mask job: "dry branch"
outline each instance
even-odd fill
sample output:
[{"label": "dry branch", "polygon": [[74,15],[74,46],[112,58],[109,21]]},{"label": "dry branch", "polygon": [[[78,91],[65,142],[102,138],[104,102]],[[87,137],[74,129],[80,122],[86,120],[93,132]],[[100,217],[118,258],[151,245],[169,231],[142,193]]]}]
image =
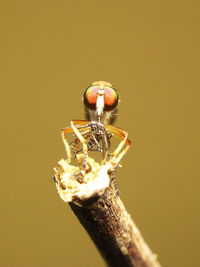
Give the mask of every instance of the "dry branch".
[{"label": "dry branch", "polygon": [[115,181],[115,170],[113,167],[112,162],[107,162],[103,165],[98,164],[94,159],[89,158],[87,163],[89,167],[87,170],[80,168],[83,160],[83,155],[79,153],[78,158],[79,166],[77,167],[71,165],[66,161],[62,159],[59,163],[60,168],[55,168],[58,193],[65,202],[69,202],[70,206],[96,245],[102,255],[109,266],[116,267],[160,267],[155,254],[153,254],[143,239],[140,233],[124,206],[119,196]]}]

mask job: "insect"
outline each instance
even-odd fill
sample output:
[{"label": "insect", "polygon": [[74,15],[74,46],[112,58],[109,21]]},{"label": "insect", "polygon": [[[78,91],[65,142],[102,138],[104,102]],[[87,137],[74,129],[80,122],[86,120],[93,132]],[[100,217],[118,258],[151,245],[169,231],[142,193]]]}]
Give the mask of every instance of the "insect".
[{"label": "insect", "polygon": [[[110,138],[114,136],[122,141],[119,144],[112,154],[115,157],[121,159],[128,149],[131,143],[128,137],[128,133],[125,131],[117,127],[110,124],[112,114],[118,105],[119,99],[117,92],[109,82],[99,81],[95,82],[85,90],[83,97],[83,101],[86,108],[87,108],[90,115],[90,120],[72,120],[71,125],[61,130],[61,134],[67,151],[68,160],[70,163],[72,155],[70,147],[65,137],[66,133],[74,132],[76,136],[75,140],[73,142],[75,147],[80,145],[81,143],[82,147],[81,153],[85,154],[83,163],[85,166],[87,159],[88,155],[88,151],[92,151],[95,145],[98,151],[102,152],[103,162],[106,162],[110,152]],[[122,150],[122,149],[126,143],[127,147]]]}]

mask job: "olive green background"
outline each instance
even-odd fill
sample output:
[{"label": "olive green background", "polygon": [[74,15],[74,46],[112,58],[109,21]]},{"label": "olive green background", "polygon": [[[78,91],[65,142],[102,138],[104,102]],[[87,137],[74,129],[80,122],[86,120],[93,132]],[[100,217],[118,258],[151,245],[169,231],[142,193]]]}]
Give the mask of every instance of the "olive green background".
[{"label": "olive green background", "polygon": [[104,80],[112,83],[118,90],[121,101],[116,125],[128,131],[133,144],[123,161],[123,168],[119,169],[117,179],[122,199],[152,250],[157,254],[162,265],[173,267],[200,266],[199,246],[200,222],[199,204],[200,200],[199,160],[200,150],[199,103],[200,99],[199,86],[200,39],[199,34],[199,1],[118,1],[96,1],[92,0],[78,1],[9,1],[0,1],[0,20],[1,36],[0,47],[1,129],[0,133],[1,151],[1,184],[0,188],[1,218],[0,224],[1,246],[0,266],[6,267],[79,266],[104,266],[104,262],[88,236],[68,206],[59,198],[52,178],[53,170],[60,158],[65,157],[65,151],[59,134],[60,129],[68,125],[71,119],[84,119],[82,96],[85,88],[93,81]]}]

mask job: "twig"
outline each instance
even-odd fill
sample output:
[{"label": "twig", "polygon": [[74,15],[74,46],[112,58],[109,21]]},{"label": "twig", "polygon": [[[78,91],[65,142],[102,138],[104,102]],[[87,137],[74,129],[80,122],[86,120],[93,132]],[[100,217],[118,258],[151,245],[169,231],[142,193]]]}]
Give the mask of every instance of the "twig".
[{"label": "twig", "polygon": [[[67,161],[63,160],[59,161],[60,168],[55,169],[56,173],[55,177],[57,182],[57,188],[61,197],[65,202],[69,202],[71,208],[94,242],[107,263],[110,267],[161,267],[156,259],[156,255],[153,254],[143,239],[139,231],[130,216],[127,212],[119,196],[115,181],[115,170],[112,165],[112,162],[108,162],[104,165],[100,165],[91,158],[88,158],[88,163],[89,168],[85,171],[79,167],[71,166]],[[78,161],[81,167],[84,156],[80,154],[78,157]]]}]

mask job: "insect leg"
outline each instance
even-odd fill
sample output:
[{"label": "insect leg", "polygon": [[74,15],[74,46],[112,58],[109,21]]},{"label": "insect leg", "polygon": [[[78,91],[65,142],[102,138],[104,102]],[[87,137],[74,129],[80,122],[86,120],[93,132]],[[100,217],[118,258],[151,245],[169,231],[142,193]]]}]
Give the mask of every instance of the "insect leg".
[{"label": "insect leg", "polygon": [[110,149],[111,144],[110,141],[109,137],[107,133],[107,131],[105,131],[105,132],[102,139],[102,148],[103,152],[102,150],[103,157],[103,161],[104,163],[107,159]]},{"label": "insect leg", "polygon": [[[114,165],[117,165],[120,161],[122,158],[126,153],[129,148],[131,143],[129,139],[128,138],[128,133],[121,129],[115,126],[111,125],[106,125],[106,128],[108,132],[113,134],[116,137],[121,140],[121,141],[117,147],[112,154],[113,154],[113,158],[110,160],[114,161]],[[122,151],[122,149],[126,143],[127,146],[123,149]],[[121,154],[120,152],[121,150]]]},{"label": "insect leg", "polygon": [[95,144],[96,144],[98,151],[101,151],[101,148],[98,142],[96,137],[95,136],[93,132],[91,132],[91,135],[93,139]]},{"label": "insect leg", "polygon": [[66,150],[68,161],[69,164],[71,161],[71,151],[68,141],[67,143],[67,138],[66,140],[65,136],[63,132],[61,132],[61,136]]},{"label": "insect leg", "polygon": [[87,165],[88,151],[87,142],[86,140],[78,129],[75,125],[79,123],[76,123],[76,121],[71,121],[71,127],[72,127],[74,132],[82,144],[83,148],[84,159],[83,160],[83,165],[85,169],[88,167]]},{"label": "insect leg", "polygon": [[[71,161],[71,151],[69,143],[68,143],[66,138],[65,137],[65,133],[75,132],[73,127],[72,126],[68,126],[68,127],[62,129],[61,131],[61,135],[63,142],[65,146],[66,151],[69,164]],[[74,124],[80,125],[82,129],[80,130],[84,130],[87,126],[89,122],[90,121],[78,120],[73,120]],[[79,140],[81,141],[80,138]]]}]

